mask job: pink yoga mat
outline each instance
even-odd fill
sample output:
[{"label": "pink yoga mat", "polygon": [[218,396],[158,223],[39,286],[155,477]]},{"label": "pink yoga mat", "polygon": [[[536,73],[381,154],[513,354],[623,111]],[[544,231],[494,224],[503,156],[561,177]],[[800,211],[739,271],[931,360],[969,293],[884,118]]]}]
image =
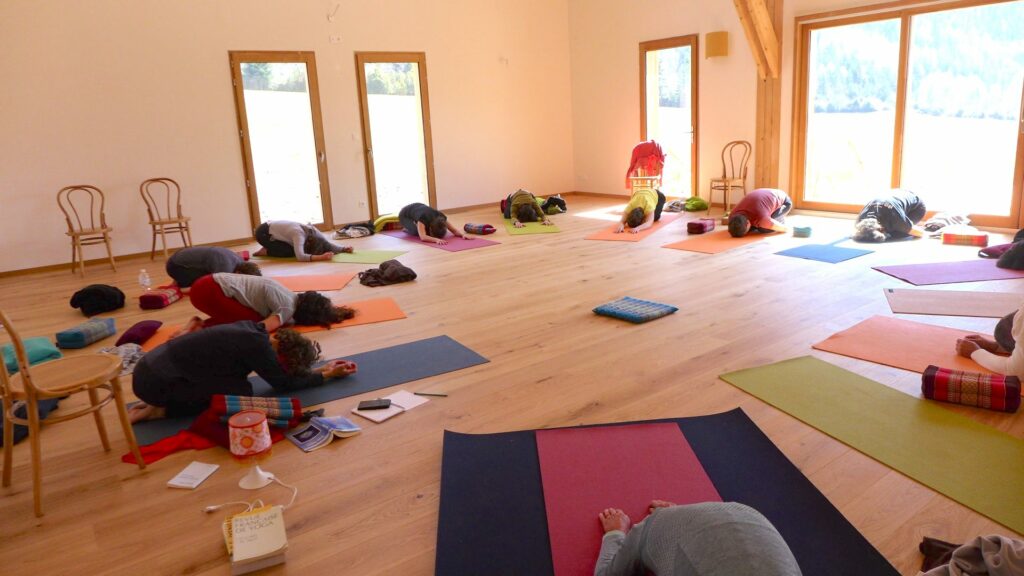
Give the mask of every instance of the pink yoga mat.
[{"label": "pink yoga mat", "polygon": [[874,269],[914,285],[931,285],[938,284],[1024,278],[1024,271],[1010,270],[996,267],[996,259],[979,259],[964,261],[882,266],[876,267]]},{"label": "pink yoga mat", "polygon": [[401,230],[384,231],[382,234],[415,243],[419,245],[436,248],[451,252],[455,252],[494,245],[501,244],[498,242],[477,237],[467,240],[460,237],[449,234],[445,239],[448,243],[444,245],[440,245],[430,242],[423,242],[418,237],[408,234]]},{"label": "pink yoga mat", "polygon": [[659,499],[684,504],[722,500],[678,426],[675,422],[536,431],[536,439],[555,576],[573,576],[593,573],[603,534],[598,515],[605,508],[621,508],[635,524],[646,516],[650,500]]}]

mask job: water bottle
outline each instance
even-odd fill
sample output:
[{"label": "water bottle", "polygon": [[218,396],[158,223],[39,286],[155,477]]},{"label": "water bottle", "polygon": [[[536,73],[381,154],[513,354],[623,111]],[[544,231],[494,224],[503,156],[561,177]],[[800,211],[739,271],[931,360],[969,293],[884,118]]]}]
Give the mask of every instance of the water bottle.
[{"label": "water bottle", "polygon": [[151,280],[148,274],[145,269],[141,269],[138,277],[138,281],[145,291],[149,291],[151,284]]}]

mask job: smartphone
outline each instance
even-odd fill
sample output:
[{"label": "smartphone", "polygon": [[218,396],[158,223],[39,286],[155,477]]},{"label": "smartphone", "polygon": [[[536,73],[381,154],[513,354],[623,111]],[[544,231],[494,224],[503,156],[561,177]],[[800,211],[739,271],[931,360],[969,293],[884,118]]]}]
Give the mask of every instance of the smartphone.
[{"label": "smartphone", "polygon": [[379,398],[381,399],[368,400],[360,402],[356,409],[360,410],[368,410],[385,409],[391,407],[391,400],[387,398]]}]

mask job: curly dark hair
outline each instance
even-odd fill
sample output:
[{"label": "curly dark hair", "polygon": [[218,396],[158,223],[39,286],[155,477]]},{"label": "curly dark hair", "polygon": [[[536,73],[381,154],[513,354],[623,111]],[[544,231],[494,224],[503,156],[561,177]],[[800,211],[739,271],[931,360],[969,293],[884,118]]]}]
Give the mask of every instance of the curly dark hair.
[{"label": "curly dark hair", "polygon": [[427,234],[432,237],[439,239],[443,239],[447,234],[447,220],[446,216],[442,214],[432,220],[427,227]]},{"label": "curly dark hair", "polygon": [[303,248],[306,253],[312,255],[321,255],[332,251],[331,243],[328,240],[318,233],[313,233],[312,231],[308,231],[304,241]]},{"label": "curly dark hair", "polygon": [[295,311],[293,317],[295,324],[329,327],[334,324],[353,317],[356,311],[346,306],[336,306],[326,297],[315,291],[307,291],[297,295]]},{"label": "curly dark hair", "polygon": [[534,202],[519,205],[516,210],[516,218],[521,222],[536,222],[539,218],[538,214],[539,210]]},{"label": "curly dark hair", "polygon": [[233,272],[233,273],[257,276],[262,276],[261,270],[256,263],[244,261],[237,265]]},{"label": "curly dark hair", "polygon": [[744,214],[735,214],[729,218],[728,225],[728,231],[731,236],[736,238],[745,236],[751,228],[749,220]]},{"label": "curly dark hair", "polygon": [[319,344],[290,329],[280,329],[274,334],[277,344],[276,349],[279,361],[286,373],[292,376],[304,376],[309,374],[311,366],[320,359],[321,349]]},{"label": "curly dark hair", "polygon": [[631,228],[636,228],[641,225],[642,225],[645,219],[645,214],[643,208],[639,207],[636,207],[629,212],[626,219],[626,225]]}]

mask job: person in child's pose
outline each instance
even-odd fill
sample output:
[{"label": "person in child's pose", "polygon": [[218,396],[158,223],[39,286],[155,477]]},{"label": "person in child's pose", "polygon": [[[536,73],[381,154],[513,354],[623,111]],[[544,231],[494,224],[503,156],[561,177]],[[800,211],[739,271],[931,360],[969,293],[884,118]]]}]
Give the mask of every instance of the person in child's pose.
[{"label": "person in child's pose", "polygon": [[142,402],[129,408],[129,417],[132,422],[168,417],[194,415],[206,409],[214,394],[253,396],[253,389],[248,377],[252,371],[265,380],[278,392],[286,394],[292,391],[322,385],[326,379],[344,377],[357,371],[355,363],[344,360],[331,361],[317,368],[311,367],[320,357],[320,346],[293,330],[283,329],[270,336],[263,325],[249,320],[208,328],[179,336],[147,353],[136,366],[133,375],[133,391]]},{"label": "person in child's pose", "polygon": [[742,198],[733,209],[729,216],[728,223],[728,231],[732,237],[742,237],[753,231],[758,233],[783,232],[788,230],[784,223],[785,216],[792,210],[792,202],[786,193],[780,189],[762,188],[753,190]]},{"label": "person in child's pose", "polygon": [[175,253],[167,260],[166,269],[168,274],[180,288],[189,288],[196,280],[205,275],[222,272],[260,276],[261,272],[257,264],[245,261],[238,253],[223,247],[213,246],[184,247]]},{"label": "person in child's pose", "polygon": [[526,222],[535,222],[540,221],[542,225],[553,225],[541,209],[534,194],[528,191],[520,189],[506,198],[506,208],[504,212],[504,217],[512,219],[514,227],[519,228],[523,228]]},{"label": "person in child's pose", "polygon": [[350,246],[340,246],[333,243],[314,226],[291,221],[279,220],[264,222],[254,230],[254,236],[262,248],[255,252],[254,256],[287,257],[294,257],[299,261],[305,262],[312,261],[329,261],[336,253],[351,253],[354,249]]},{"label": "person in child's pose", "polygon": [[666,201],[665,195],[660,190],[645,188],[634,191],[624,211],[623,216],[615,233],[622,233],[627,227],[630,233],[635,234],[652,226],[654,222],[659,221]]},{"label": "person in child's pose", "polygon": [[905,238],[909,236],[922,237],[925,231],[916,226],[926,214],[926,205],[916,194],[907,190],[895,189],[889,195],[877,198],[867,203],[858,216],[852,239],[859,242],[884,242],[889,240]]},{"label": "person in child's pose", "polygon": [[210,317],[201,323],[204,327],[246,320],[262,322],[269,332],[293,322],[297,325],[329,326],[355,316],[351,308],[334,305],[329,299],[314,290],[296,294],[271,278],[225,273],[219,273],[201,277],[192,286],[189,299],[197,309]]},{"label": "person in child's pose", "polygon": [[445,237],[449,231],[456,236],[468,240],[472,238],[449,223],[446,215],[430,206],[420,203],[413,203],[402,208],[398,215],[403,229],[407,234],[416,236],[422,241],[443,245],[447,244]]},{"label": "person in child's pose", "polygon": [[959,355],[970,358],[983,367],[996,373],[1024,379],[1024,346],[1018,344],[1024,336],[1024,304],[1020,309],[1003,317],[997,324],[994,331],[994,340],[980,335],[970,335],[957,340],[956,349]]}]

